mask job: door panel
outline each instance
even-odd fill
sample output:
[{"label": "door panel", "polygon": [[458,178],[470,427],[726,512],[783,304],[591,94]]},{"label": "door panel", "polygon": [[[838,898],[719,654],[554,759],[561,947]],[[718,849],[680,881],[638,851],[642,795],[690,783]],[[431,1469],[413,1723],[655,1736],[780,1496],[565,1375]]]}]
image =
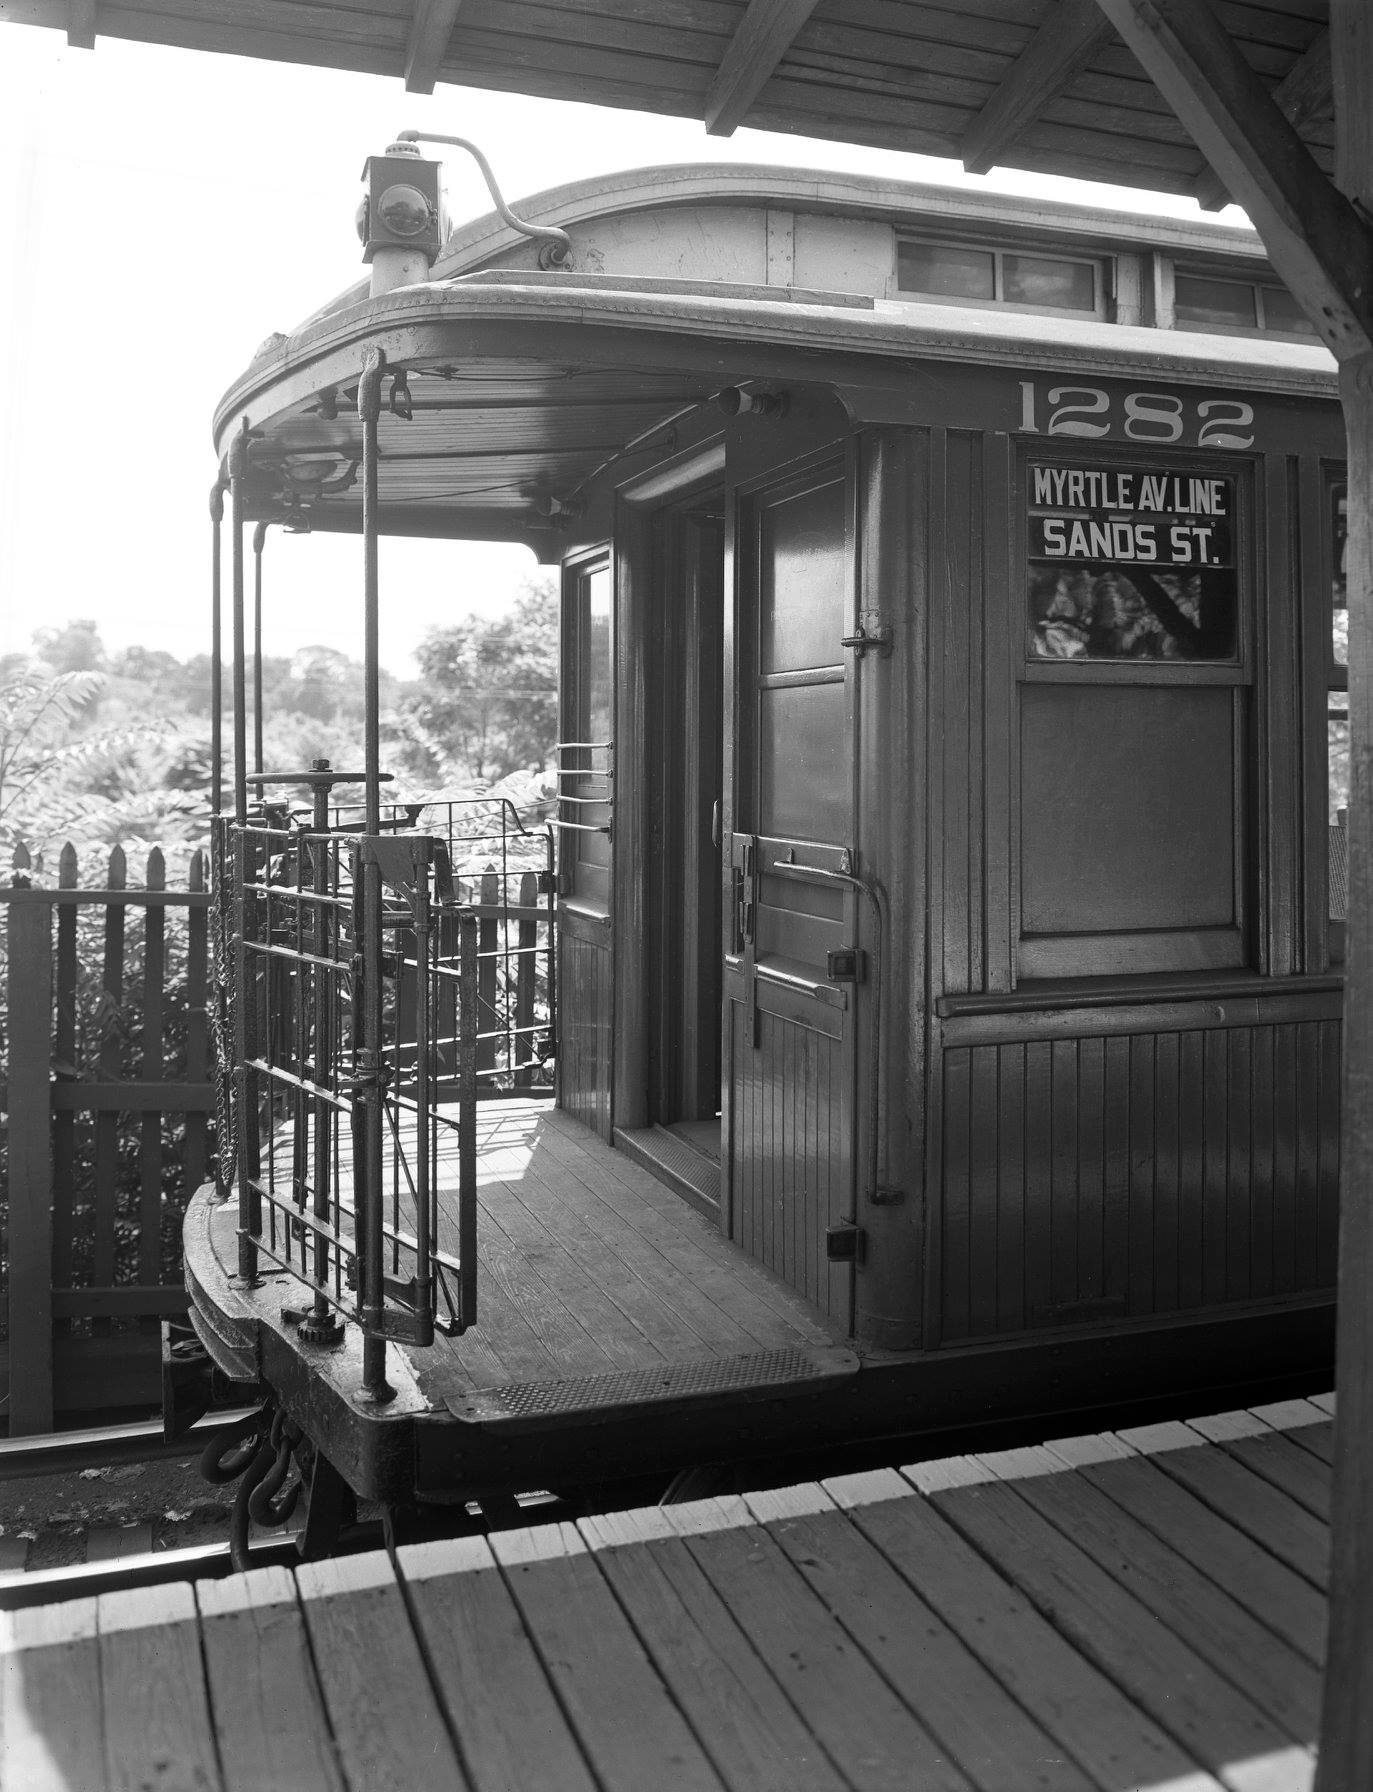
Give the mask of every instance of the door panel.
[{"label": "door panel", "polygon": [[854,1015],[850,987],[831,978],[830,955],[853,946],[856,919],[850,877],[853,867],[854,764],[851,683],[842,640],[853,612],[852,555],[845,471],[834,465],[742,504],[733,729],[729,909],[726,948],[726,1152],[732,1237],[847,1328],[852,1322],[854,1262],[829,1258],[826,1234],[854,1223]]}]

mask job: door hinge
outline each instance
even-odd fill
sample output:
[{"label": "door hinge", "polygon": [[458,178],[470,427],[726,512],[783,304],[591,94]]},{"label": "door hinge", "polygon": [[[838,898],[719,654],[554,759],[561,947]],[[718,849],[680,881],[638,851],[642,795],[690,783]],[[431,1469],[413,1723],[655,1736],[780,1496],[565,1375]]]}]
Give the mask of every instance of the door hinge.
[{"label": "door hinge", "polygon": [[828,951],[826,957],[826,980],[837,983],[863,983],[866,978],[866,952],[857,948],[841,948]]},{"label": "door hinge", "polygon": [[827,1259],[832,1262],[854,1261],[861,1262],[864,1256],[865,1232],[852,1220],[845,1220],[837,1225],[827,1228],[825,1238]]}]

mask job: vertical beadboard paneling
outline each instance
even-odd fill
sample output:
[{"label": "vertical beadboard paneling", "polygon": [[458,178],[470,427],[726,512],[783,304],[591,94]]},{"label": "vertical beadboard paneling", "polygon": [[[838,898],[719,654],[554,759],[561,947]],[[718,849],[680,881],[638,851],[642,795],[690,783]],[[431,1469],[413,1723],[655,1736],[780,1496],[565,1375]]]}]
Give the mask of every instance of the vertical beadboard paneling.
[{"label": "vertical beadboard paneling", "polygon": [[612,1033],[610,951],[564,929],[559,940],[559,1098],[562,1109],[609,1141],[611,1131],[611,1037]]},{"label": "vertical beadboard paneling", "polygon": [[1009,1044],[998,1051],[998,1126],[990,1131],[996,1142],[998,1171],[996,1289],[997,1287],[997,1330],[1020,1330],[1027,1322],[1025,1299],[1026,1233],[1025,1128],[1026,1073],[1024,1044]]},{"label": "vertical beadboard paneling", "polygon": [[736,1242],[842,1324],[849,1324],[849,1266],[830,1264],[825,1251],[825,1230],[846,1217],[852,1186],[853,1120],[842,1071],[843,1044],[828,1034],[760,1008],[758,1016],[758,1048],[752,1048],[745,1005],[732,1003],[736,1098],[733,1233]]},{"label": "vertical beadboard paneling", "polygon": [[1214,1311],[1232,1303],[1326,1290],[1335,1274],[1340,1022],[1329,1017],[1261,1025],[952,1046],[943,1053],[941,1086],[940,1338],[950,1343],[1047,1326],[1099,1324],[1158,1313]]}]

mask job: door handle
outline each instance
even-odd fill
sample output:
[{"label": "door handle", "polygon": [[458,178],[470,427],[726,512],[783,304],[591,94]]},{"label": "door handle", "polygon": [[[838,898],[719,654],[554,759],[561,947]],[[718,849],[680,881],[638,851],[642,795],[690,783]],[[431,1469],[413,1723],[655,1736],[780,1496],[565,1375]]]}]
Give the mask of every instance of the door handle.
[{"label": "door handle", "polygon": [[716,797],[712,807],[711,824],[711,837],[713,846],[718,850],[721,845],[722,800]]}]

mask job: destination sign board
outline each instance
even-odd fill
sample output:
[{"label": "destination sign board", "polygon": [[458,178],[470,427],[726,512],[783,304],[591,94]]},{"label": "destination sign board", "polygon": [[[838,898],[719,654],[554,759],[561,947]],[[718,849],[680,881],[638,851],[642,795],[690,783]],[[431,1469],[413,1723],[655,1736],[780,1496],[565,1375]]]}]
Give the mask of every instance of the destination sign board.
[{"label": "destination sign board", "polygon": [[1029,650],[1032,658],[1062,660],[1227,660],[1237,652],[1236,485],[1234,478],[1137,465],[1100,467],[1032,462],[1027,467]]},{"label": "destination sign board", "polygon": [[1138,469],[1095,469],[1034,465],[1030,469],[1030,557],[1036,559],[1088,562],[1125,562],[1182,567],[1233,567],[1234,480]]}]

